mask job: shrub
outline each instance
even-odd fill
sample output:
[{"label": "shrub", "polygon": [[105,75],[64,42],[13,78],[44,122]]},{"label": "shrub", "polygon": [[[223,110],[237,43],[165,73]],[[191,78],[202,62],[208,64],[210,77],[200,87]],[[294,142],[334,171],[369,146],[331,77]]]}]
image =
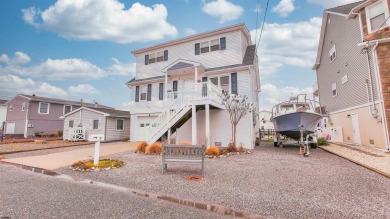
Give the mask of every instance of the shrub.
[{"label": "shrub", "polygon": [[136,152],[141,153],[145,153],[145,150],[148,145],[147,142],[144,141],[139,143],[138,144],[136,147]]},{"label": "shrub", "polygon": [[160,142],[155,142],[155,143],[151,145],[146,147],[146,154],[161,154],[162,150],[162,143]]},{"label": "shrub", "polygon": [[51,133],[50,132],[49,137],[57,137],[57,133]]},{"label": "shrub", "polygon": [[178,143],[181,145],[192,145],[192,143],[187,141],[183,141],[183,142]]},{"label": "shrub", "polygon": [[58,137],[63,137],[63,130],[59,130],[57,133]]},{"label": "shrub", "polygon": [[209,146],[211,147],[206,148],[205,153],[206,155],[213,156],[218,156],[220,153],[220,151],[218,147],[214,146]]},{"label": "shrub", "polygon": [[227,150],[229,152],[237,152],[237,148],[235,144],[231,143],[229,143]]},{"label": "shrub", "polygon": [[320,145],[329,145],[328,141],[326,139],[322,138],[318,138],[317,140],[317,144]]}]

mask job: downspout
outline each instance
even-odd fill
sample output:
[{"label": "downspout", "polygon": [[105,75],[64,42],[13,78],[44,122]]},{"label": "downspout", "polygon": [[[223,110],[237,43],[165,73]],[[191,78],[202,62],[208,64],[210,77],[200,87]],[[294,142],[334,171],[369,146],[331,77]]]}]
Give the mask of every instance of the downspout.
[{"label": "downspout", "polygon": [[[372,74],[370,58],[368,46],[367,46],[362,49],[363,50],[365,51],[367,55],[368,71],[369,74],[368,81],[366,81],[367,91],[368,92],[370,92],[370,94],[368,93],[368,101],[370,109],[370,114],[375,118],[379,117],[378,116],[378,111],[375,104],[375,98],[373,89]],[[371,101],[370,99],[372,99],[372,103],[374,110],[372,110]],[[374,50],[376,47],[375,45]],[[368,84],[369,82],[369,86]]]},{"label": "downspout", "polygon": [[28,131],[29,117],[29,102],[27,102],[27,106],[26,117],[25,130],[24,134],[24,138],[27,138],[28,136]]}]

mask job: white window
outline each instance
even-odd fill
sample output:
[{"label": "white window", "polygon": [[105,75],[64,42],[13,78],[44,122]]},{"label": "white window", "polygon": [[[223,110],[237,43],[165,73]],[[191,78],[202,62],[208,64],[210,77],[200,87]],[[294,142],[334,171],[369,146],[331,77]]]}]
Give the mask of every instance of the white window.
[{"label": "white window", "polygon": [[64,115],[72,111],[72,106],[70,105],[64,105],[63,113]]},{"label": "white window", "polygon": [[157,55],[157,62],[162,62],[164,59],[164,52],[162,51],[160,52],[158,52]]},{"label": "white window", "polygon": [[96,119],[94,120],[93,121],[93,129],[95,130],[99,129],[99,121],[100,120]]},{"label": "white window", "polygon": [[210,46],[211,51],[215,51],[220,49],[220,39],[214,39],[216,40],[211,40],[211,48]]},{"label": "white window", "polygon": [[156,54],[154,53],[150,54],[149,55],[149,64],[157,62],[156,61]]},{"label": "white window", "polygon": [[68,124],[69,128],[73,128],[74,126],[74,120],[69,120],[69,126]]},{"label": "white window", "polygon": [[117,119],[116,122],[116,130],[124,130],[124,120],[122,119]]},{"label": "white window", "polygon": [[336,52],[335,43],[331,49],[330,48],[329,54],[330,58],[330,62],[333,62],[336,57]]},{"label": "white window", "polygon": [[389,20],[385,23],[386,20],[389,16],[389,11],[387,5],[387,1],[382,0],[369,7],[366,7],[366,16],[368,29],[369,33],[373,32],[377,30],[385,27],[390,26],[390,20]]},{"label": "white window", "polygon": [[342,77],[341,80],[341,84],[345,84],[348,80],[348,76],[346,75]]},{"label": "white window", "polygon": [[335,83],[333,84],[332,85],[332,93],[333,97],[337,96],[337,90],[336,83]]},{"label": "white window", "polygon": [[229,76],[222,76],[224,77],[220,77],[220,84],[221,88],[223,91],[224,92],[229,92],[230,83],[229,82]]},{"label": "white window", "polygon": [[22,111],[25,111],[26,109],[26,103],[23,103],[22,106]]},{"label": "white window", "polygon": [[140,100],[142,101],[146,101],[147,99],[147,86],[142,86],[140,90],[141,90],[140,93]]},{"label": "white window", "polygon": [[49,114],[49,110],[50,104],[48,103],[39,102],[39,109],[38,113],[41,114]]},{"label": "white window", "polygon": [[209,52],[209,43],[207,40],[206,42],[202,42],[201,45],[201,53],[205,53]]},{"label": "white window", "polygon": [[11,103],[9,106],[9,111],[12,111],[13,109],[13,105]]}]

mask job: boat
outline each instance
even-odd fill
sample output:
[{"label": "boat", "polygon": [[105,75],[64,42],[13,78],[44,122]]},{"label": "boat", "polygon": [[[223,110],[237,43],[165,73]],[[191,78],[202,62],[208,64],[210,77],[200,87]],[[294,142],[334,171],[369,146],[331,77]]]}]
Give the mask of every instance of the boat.
[{"label": "boat", "polygon": [[[306,141],[312,140],[313,138],[309,139],[310,135],[315,132],[314,131],[322,117],[322,109],[317,101],[307,99],[305,94],[301,94],[296,97],[293,97],[288,101],[283,102],[276,105],[272,108],[272,114],[271,121],[274,123],[275,131],[279,136],[276,136],[274,146],[277,146],[281,144],[280,135],[296,140],[299,144],[303,144],[305,140]],[[316,146],[315,142],[311,141],[312,146]]]}]

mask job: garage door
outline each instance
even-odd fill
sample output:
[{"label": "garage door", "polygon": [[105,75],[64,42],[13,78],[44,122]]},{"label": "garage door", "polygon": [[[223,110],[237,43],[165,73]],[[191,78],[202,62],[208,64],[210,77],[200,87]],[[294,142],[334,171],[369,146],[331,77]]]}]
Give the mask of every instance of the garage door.
[{"label": "garage door", "polygon": [[138,124],[136,137],[136,141],[144,141],[148,140],[147,137],[147,130],[150,125],[157,117],[155,116],[148,117],[140,116],[138,118]]}]

